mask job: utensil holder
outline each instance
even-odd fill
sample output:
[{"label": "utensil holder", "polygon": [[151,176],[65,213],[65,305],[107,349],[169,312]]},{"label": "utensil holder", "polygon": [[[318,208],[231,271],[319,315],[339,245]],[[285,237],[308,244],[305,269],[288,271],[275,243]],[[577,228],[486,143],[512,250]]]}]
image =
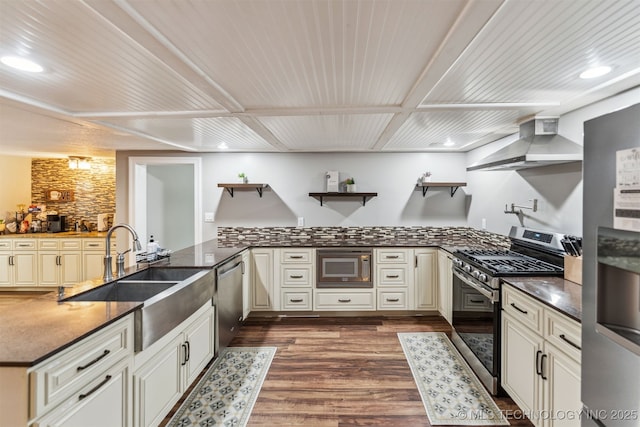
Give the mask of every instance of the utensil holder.
[{"label": "utensil holder", "polygon": [[575,283],[582,285],[582,256],[577,257],[571,256],[564,256],[564,278]]}]

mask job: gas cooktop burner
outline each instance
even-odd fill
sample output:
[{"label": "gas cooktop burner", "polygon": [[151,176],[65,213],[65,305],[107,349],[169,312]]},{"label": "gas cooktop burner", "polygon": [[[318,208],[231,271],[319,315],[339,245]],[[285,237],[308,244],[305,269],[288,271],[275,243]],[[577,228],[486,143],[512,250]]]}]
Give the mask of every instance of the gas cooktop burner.
[{"label": "gas cooktop burner", "polygon": [[538,275],[562,275],[563,269],[554,265],[511,250],[502,250],[482,249],[480,250],[463,250],[456,253],[459,257],[473,267],[481,269],[495,276]]}]

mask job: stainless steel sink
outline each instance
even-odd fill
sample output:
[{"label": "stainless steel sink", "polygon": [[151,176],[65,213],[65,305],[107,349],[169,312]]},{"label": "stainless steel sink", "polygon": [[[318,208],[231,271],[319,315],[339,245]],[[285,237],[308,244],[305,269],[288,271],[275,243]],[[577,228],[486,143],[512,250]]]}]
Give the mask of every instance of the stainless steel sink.
[{"label": "stainless steel sink", "polygon": [[67,301],[123,301],[138,302],[145,301],[170,288],[179,282],[134,281],[130,282],[123,281],[123,283],[115,282],[96,288],[92,290],[67,299]]},{"label": "stainless steel sink", "polygon": [[83,293],[65,299],[62,301],[118,301],[143,302],[143,306],[134,312],[135,328],[134,346],[136,351],[145,349],[182,322],[206,303],[211,303],[215,292],[215,275],[212,270],[205,270],[194,268],[151,267]]}]

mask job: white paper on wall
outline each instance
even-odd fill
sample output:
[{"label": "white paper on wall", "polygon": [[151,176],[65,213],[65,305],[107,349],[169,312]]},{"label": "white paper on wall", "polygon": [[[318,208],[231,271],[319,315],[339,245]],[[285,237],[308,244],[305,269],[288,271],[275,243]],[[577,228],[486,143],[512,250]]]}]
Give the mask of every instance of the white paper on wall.
[{"label": "white paper on wall", "polygon": [[640,147],[623,150],[616,151],[616,188],[614,188],[614,204],[613,208],[614,224],[614,228],[636,231],[640,231]]}]

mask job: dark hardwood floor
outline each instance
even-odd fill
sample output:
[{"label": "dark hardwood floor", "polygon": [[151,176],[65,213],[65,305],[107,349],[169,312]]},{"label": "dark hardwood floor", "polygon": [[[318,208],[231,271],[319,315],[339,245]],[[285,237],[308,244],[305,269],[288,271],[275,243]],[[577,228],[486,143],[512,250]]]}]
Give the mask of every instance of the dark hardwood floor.
[{"label": "dark hardwood floor", "polygon": [[[440,316],[424,317],[311,317],[249,318],[242,327],[237,337],[232,341],[231,346],[274,346],[278,349],[253,410],[248,426],[290,426],[294,425],[315,426],[430,426],[423,404],[396,334],[400,332],[428,331],[452,332],[449,324]],[[509,397],[496,397],[497,405],[509,415],[519,409]],[[532,426],[528,420],[510,419],[511,426]]]}]

